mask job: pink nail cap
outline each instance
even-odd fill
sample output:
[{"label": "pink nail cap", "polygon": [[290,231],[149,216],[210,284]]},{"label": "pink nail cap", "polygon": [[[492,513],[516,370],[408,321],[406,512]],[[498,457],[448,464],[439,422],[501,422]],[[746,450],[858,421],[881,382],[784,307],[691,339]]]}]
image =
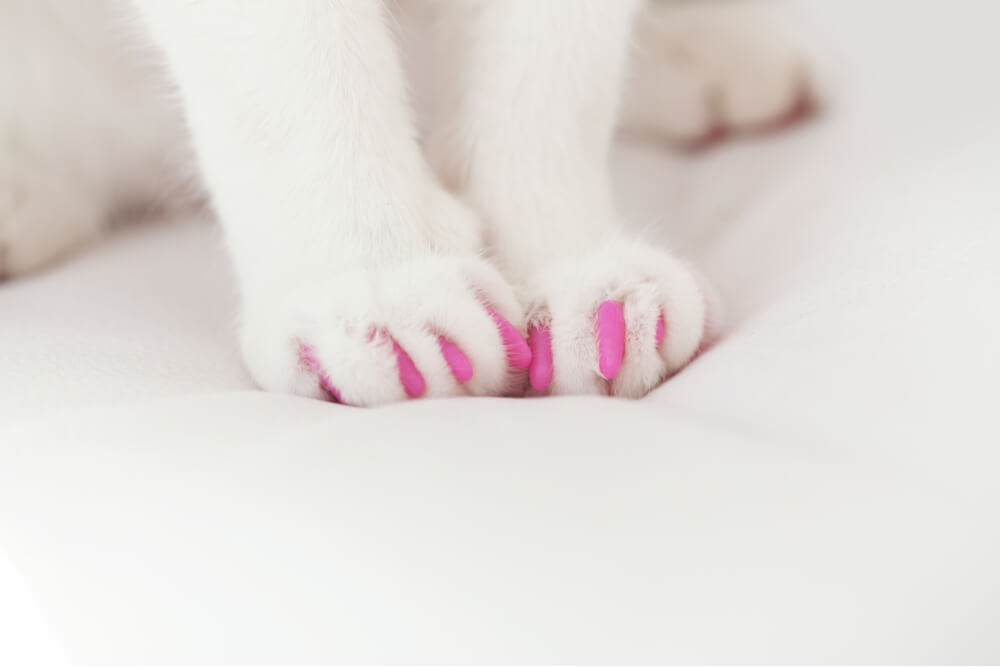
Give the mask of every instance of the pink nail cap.
[{"label": "pink nail cap", "polygon": [[330,380],[328,375],[316,356],[315,349],[310,345],[302,345],[300,351],[300,356],[303,362],[317,377],[322,388],[333,397],[336,402],[348,405],[342,398],[340,393]]},{"label": "pink nail cap", "polygon": [[666,329],[664,314],[661,312],[657,321],[655,333],[655,338],[656,346],[659,347],[662,343],[665,337]]},{"label": "pink nail cap", "polygon": [[551,382],[553,375],[551,336],[550,328],[543,324],[534,324],[530,327],[528,342],[531,354],[531,360],[529,372],[529,381],[532,388],[537,391],[543,391],[547,389]]},{"label": "pink nail cap", "polygon": [[602,375],[607,379],[612,379],[616,376],[620,369],[624,354],[625,332],[624,310],[622,304],[616,301],[609,300],[600,304],[597,311],[596,328],[599,368]]},{"label": "pink nail cap", "polygon": [[412,398],[416,398],[422,395],[425,389],[425,381],[407,353],[400,347],[396,341],[393,341],[393,349],[397,357],[397,363],[399,371],[399,378],[407,395]]},{"label": "pink nail cap", "polygon": [[332,385],[327,375],[325,373],[319,376],[321,386],[329,393],[330,393],[336,402],[343,404],[348,405],[343,399],[338,389]]},{"label": "pink nail cap", "polygon": [[518,369],[527,369],[531,365],[532,354],[528,344],[518,330],[508,321],[487,305],[486,308],[496,324],[506,349],[508,360],[512,366]]},{"label": "pink nail cap", "polygon": [[439,336],[438,341],[443,356],[457,381],[463,383],[471,379],[473,375],[473,369],[470,361],[460,348],[443,336]]}]

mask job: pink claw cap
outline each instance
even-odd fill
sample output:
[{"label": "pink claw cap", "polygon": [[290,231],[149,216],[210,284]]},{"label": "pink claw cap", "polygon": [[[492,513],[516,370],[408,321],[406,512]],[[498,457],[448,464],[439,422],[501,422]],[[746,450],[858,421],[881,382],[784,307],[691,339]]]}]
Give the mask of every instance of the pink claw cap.
[{"label": "pink claw cap", "polygon": [[439,336],[438,340],[442,355],[449,366],[454,376],[458,382],[463,383],[471,379],[473,375],[473,369],[470,361],[460,348],[443,336]]},{"label": "pink claw cap", "polygon": [[662,343],[665,337],[666,329],[665,319],[663,313],[661,312],[657,321],[655,333],[655,338],[656,346],[659,347]]},{"label": "pink claw cap", "polygon": [[425,389],[425,381],[407,353],[393,340],[393,349],[396,354],[400,380],[407,395],[411,398],[416,398],[422,395]]},{"label": "pink claw cap", "polygon": [[598,347],[598,359],[600,372],[607,379],[612,379],[616,376],[620,369],[624,354],[625,334],[625,327],[624,310],[622,304],[616,301],[609,300],[601,303],[597,310],[596,323],[596,331]]},{"label": "pink claw cap", "polygon": [[532,388],[537,391],[543,391],[547,389],[553,377],[553,370],[550,328],[543,324],[533,324],[530,328],[528,342],[531,354],[531,360],[529,372],[529,381]]},{"label": "pink claw cap", "polygon": [[343,399],[340,393],[330,380],[328,375],[316,356],[314,348],[310,345],[302,345],[300,351],[300,358],[309,370],[316,374],[322,389],[323,389],[333,397],[335,401],[342,404],[349,405]]},{"label": "pink claw cap", "polygon": [[531,350],[521,334],[513,325],[490,307],[486,306],[488,312],[495,322],[505,346],[508,360],[513,367],[519,369],[527,369],[531,365],[532,357]]},{"label": "pink claw cap", "polygon": [[348,405],[343,399],[337,388],[331,384],[325,373],[319,376],[321,386],[333,397],[336,402],[343,404]]}]

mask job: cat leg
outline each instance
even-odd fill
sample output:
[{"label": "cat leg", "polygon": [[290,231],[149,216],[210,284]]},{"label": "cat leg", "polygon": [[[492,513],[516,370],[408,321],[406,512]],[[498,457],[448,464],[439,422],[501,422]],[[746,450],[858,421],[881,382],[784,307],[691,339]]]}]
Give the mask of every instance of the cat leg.
[{"label": "cat leg", "polygon": [[494,259],[529,310],[533,359],[530,376],[532,389],[553,394],[610,394],[637,398],[690,361],[707,335],[708,306],[704,290],[685,263],[666,250],[644,242],[625,232],[614,209],[607,163],[627,64],[628,44],[641,3],[634,0],[506,0],[502,2],[453,3],[461,13],[460,50],[452,60],[451,84],[436,112],[429,150],[444,179],[484,213]]},{"label": "cat leg", "polygon": [[528,365],[527,348],[516,327],[522,323],[522,309],[498,272],[480,258],[480,223],[475,215],[440,186],[418,147],[399,60],[382,3],[376,0],[213,0],[209,1],[141,0],[138,4],[162,44],[179,85],[203,175],[225,231],[242,294],[242,350],[253,377],[264,389],[328,398],[355,405],[374,405],[411,397],[506,393],[518,386],[518,368]]}]

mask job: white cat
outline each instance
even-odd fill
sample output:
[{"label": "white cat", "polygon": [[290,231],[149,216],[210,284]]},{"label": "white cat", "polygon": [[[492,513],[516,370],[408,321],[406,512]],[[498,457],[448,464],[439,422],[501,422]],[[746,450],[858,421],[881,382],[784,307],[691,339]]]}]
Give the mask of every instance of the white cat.
[{"label": "white cat", "polygon": [[[668,252],[628,237],[615,214],[606,162],[616,123],[677,140],[697,140],[721,128],[748,129],[769,124],[799,106],[812,86],[798,51],[757,6],[699,3],[643,5],[641,0],[305,0],[135,0],[133,15],[122,0],[0,0],[0,273],[22,273],[95,236],[117,210],[190,201],[203,182],[225,231],[243,296],[242,347],[247,366],[262,388],[370,406],[417,396],[500,395],[521,393],[643,395],[690,360],[708,335],[707,293],[686,265]],[[163,54],[186,116],[170,102],[154,54]]]}]

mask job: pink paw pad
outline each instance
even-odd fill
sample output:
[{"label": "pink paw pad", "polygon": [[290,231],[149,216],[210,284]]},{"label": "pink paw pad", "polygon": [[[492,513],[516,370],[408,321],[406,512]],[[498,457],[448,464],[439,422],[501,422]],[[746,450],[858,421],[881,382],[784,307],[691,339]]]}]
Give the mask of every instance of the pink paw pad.
[{"label": "pink paw pad", "polygon": [[438,340],[442,355],[450,368],[456,380],[461,383],[466,382],[472,378],[473,374],[473,368],[470,361],[460,348],[443,336],[439,336]]},{"label": "pink paw pad", "polygon": [[528,342],[531,354],[531,360],[529,372],[529,381],[532,388],[537,391],[543,391],[548,388],[553,376],[553,370],[551,340],[551,333],[549,327],[543,324],[533,324],[530,329]]},{"label": "pink paw pad", "polygon": [[487,310],[496,324],[506,349],[508,360],[513,367],[519,369],[527,369],[531,365],[532,354],[528,344],[518,330],[508,321],[487,305]]},{"label": "pink paw pad", "polygon": [[665,319],[663,313],[661,312],[658,318],[656,326],[655,337],[656,346],[659,347],[662,343],[665,337],[666,327]]},{"label": "pink paw pad", "polygon": [[601,375],[608,380],[613,379],[618,374],[623,360],[625,343],[625,322],[623,305],[618,301],[608,300],[600,304],[597,310],[595,329],[597,338],[598,352],[598,364]]}]

